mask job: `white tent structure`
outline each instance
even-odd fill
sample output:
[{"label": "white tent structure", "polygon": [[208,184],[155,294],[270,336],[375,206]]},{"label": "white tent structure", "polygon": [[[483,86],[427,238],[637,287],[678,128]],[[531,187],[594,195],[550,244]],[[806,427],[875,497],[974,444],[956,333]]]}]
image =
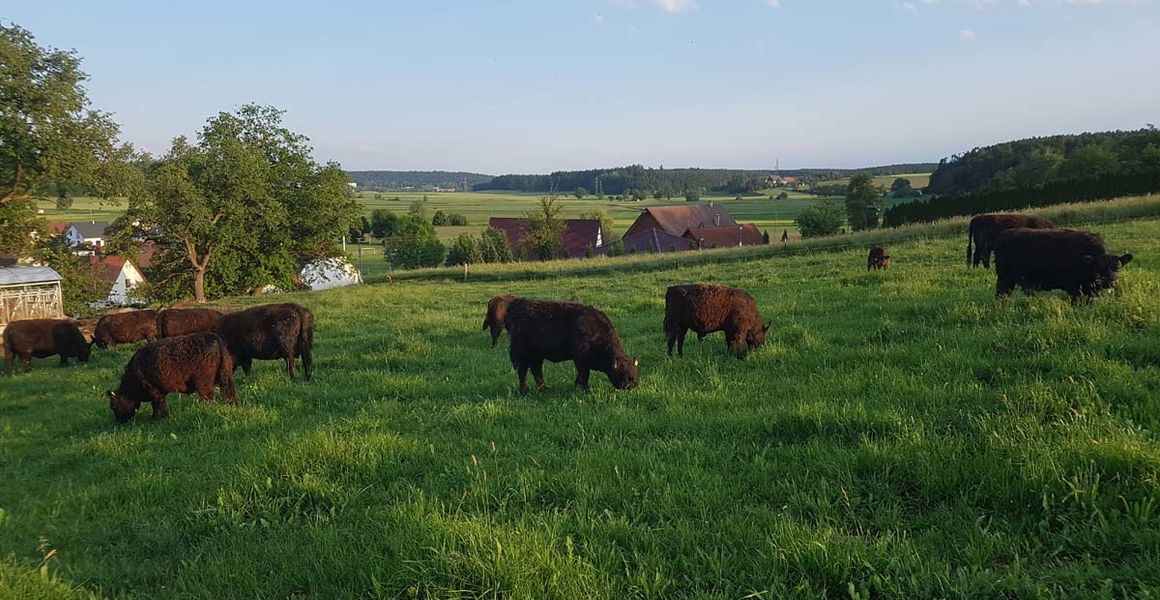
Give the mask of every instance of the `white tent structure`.
[{"label": "white tent structure", "polygon": [[51,268],[40,266],[11,266],[0,268],[0,332],[10,322],[19,320],[41,318],[64,318],[61,284],[61,276]]},{"label": "white tent structure", "polygon": [[312,260],[304,265],[300,272],[300,277],[303,284],[310,289],[315,291],[355,285],[362,283],[362,276],[346,257],[334,257],[336,258],[318,259]]}]

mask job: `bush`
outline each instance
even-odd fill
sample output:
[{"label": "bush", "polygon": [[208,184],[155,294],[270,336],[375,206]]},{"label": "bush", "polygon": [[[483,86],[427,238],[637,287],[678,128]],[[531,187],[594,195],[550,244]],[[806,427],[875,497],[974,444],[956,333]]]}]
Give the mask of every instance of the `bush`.
[{"label": "bush", "polygon": [[462,233],[454,240],[448,249],[446,261],[447,265],[451,266],[465,264],[479,264],[485,262],[479,240],[473,236],[467,233]]},{"label": "bush", "polygon": [[454,226],[464,226],[468,225],[468,220],[464,215],[457,213],[451,213],[447,215],[448,224]]},{"label": "bush", "polygon": [[509,263],[515,261],[512,252],[505,234],[493,228],[490,227],[481,234],[479,244],[483,262],[490,263]]},{"label": "bush", "polygon": [[432,225],[437,226],[445,226],[450,224],[447,215],[441,210],[437,210],[434,214],[432,218]]},{"label": "bush", "polygon": [[831,202],[826,201],[811,207],[801,212],[795,222],[803,238],[821,237],[838,233],[845,221],[845,216],[843,208]]},{"label": "bush", "polygon": [[445,246],[437,239],[434,227],[418,214],[411,214],[398,220],[398,225],[394,234],[384,239],[384,258],[397,268],[409,269],[438,266],[444,261]]}]

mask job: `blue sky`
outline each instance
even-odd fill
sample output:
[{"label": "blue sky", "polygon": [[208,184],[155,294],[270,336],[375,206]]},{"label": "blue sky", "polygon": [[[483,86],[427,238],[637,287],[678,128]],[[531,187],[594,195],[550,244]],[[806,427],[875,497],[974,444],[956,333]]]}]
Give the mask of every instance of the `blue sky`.
[{"label": "blue sky", "polygon": [[125,139],[154,152],[163,152],[174,135],[194,133],[209,115],[255,101],[285,109],[289,126],[309,136],[319,160],[337,160],[349,169],[448,169],[491,173],[538,172],[630,164],[748,168],[850,166],[933,160],[977,146],[1038,134],[1136,128],[1160,121],[1160,0],[555,0],[326,2],[214,0],[193,2],[46,0],[0,6],[0,19],[31,29],[41,44],[77,49],[91,78],[88,87],[95,107],[115,113]]}]

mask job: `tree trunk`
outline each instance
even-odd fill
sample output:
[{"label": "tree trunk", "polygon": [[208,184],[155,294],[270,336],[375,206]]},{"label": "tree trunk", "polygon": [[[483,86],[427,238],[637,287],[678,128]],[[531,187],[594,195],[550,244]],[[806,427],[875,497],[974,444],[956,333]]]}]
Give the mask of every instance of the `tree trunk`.
[{"label": "tree trunk", "polygon": [[194,300],[198,303],[202,304],[206,302],[205,291],[205,267],[194,268]]}]

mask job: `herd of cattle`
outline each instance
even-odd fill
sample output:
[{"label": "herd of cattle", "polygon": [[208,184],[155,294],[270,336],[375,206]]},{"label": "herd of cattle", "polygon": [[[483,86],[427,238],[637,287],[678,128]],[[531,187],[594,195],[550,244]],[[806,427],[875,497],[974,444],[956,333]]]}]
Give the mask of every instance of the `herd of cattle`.
[{"label": "herd of cattle", "polygon": [[[312,379],[313,313],[296,303],[263,305],[230,313],[212,309],[144,310],[106,315],[97,322],[91,342],[87,342],[76,321],[45,319],[12,322],[4,332],[6,373],[10,373],[17,358],[28,371],[31,359],[59,355],[63,367],[71,357],[87,363],[91,344],[103,349],[113,345],[143,341],[149,342],[131,357],[117,390],[108,392],[110,408],[118,422],[128,422],[144,402],[151,403],[154,420],[167,417],[166,394],[195,392],[202,400],[213,400],[215,386],[230,403],[238,401],[232,373],[240,365],[248,376],[253,360],[285,359],[290,379],[296,378],[296,359],[301,357],[305,379]],[[1029,294],[1042,290],[1064,290],[1075,304],[1114,286],[1119,268],[1133,260],[1131,254],[1110,255],[1099,234],[1057,228],[1045,218],[1019,215],[981,215],[971,220],[968,231],[967,264],[989,266],[993,252],[997,274],[996,295],[1003,298],[1018,286]],[[573,361],[576,369],[575,386],[588,390],[590,371],[603,372],[616,389],[632,389],[639,384],[638,358],[627,356],[610,318],[596,308],[579,303],[537,300],[507,295],[490,299],[482,329],[490,332],[493,348],[505,329],[510,336],[509,355],[523,393],[527,391],[527,374],[530,370],[538,387],[544,386],[543,362]],[[681,357],[687,332],[694,331],[700,340],[712,332],[725,332],[728,352],[739,358],[763,345],[771,323],[763,323],[755,299],[743,290],[712,284],[672,285],[666,292],[663,326],[670,358],[675,345]],[[883,246],[870,248],[867,270],[888,269],[891,257]]]}]

